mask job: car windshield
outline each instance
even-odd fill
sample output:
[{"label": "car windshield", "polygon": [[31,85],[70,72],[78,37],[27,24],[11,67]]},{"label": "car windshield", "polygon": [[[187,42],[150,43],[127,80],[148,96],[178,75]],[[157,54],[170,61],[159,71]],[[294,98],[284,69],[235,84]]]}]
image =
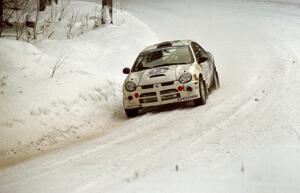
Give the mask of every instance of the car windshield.
[{"label": "car windshield", "polygon": [[137,59],[133,67],[132,71],[135,72],[143,70],[157,67],[162,66],[172,65],[185,64],[189,64],[194,62],[194,58],[193,57],[189,46],[178,46],[176,47],[171,47],[158,49],[147,52],[141,53]]}]

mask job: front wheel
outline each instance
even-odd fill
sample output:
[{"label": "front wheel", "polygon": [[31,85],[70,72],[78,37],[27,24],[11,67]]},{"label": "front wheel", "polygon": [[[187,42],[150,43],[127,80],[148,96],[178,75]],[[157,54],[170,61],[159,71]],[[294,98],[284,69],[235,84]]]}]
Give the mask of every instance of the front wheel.
[{"label": "front wheel", "polygon": [[125,112],[128,118],[136,117],[138,114],[138,109],[137,108],[135,109],[125,109]]},{"label": "front wheel", "polygon": [[205,105],[206,104],[207,96],[208,98],[208,93],[206,85],[204,80],[200,79],[199,82],[199,90],[200,98],[196,99],[193,100],[195,106]]}]

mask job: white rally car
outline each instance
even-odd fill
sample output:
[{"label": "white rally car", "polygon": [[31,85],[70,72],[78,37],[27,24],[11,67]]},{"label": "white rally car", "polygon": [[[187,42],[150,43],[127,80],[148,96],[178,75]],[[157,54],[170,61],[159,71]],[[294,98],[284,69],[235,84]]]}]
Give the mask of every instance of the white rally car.
[{"label": "white rally car", "polygon": [[208,88],[219,88],[219,82],[218,73],[215,66],[213,56],[202,48],[198,43],[188,40],[177,40],[179,41],[164,42],[150,46],[143,50],[139,55],[131,69],[127,68],[123,68],[123,73],[128,75],[123,86],[123,101],[125,112],[128,117],[133,117],[138,115],[139,109],[143,108],[187,101],[193,101],[195,106],[204,105],[206,102],[208,95]]}]

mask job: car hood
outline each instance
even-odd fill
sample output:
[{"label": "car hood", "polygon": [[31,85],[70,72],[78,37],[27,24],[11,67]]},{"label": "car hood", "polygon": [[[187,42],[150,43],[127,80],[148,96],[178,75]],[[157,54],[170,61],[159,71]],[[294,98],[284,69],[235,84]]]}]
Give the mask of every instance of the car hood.
[{"label": "car hood", "polygon": [[138,85],[146,85],[158,83],[173,81],[178,80],[179,76],[184,72],[191,72],[192,64],[188,64],[184,65],[174,65],[159,67],[136,72],[130,74],[127,80],[129,81],[129,80],[133,81]]}]

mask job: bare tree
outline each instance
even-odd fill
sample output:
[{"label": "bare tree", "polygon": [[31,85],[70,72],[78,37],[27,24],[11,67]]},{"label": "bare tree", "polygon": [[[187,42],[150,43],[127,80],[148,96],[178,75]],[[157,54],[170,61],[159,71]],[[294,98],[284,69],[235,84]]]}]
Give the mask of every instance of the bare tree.
[{"label": "bare tree", "polygon": [[[4,29],[4,28],[8,27],[12,27],[14,25],[10,23],[9,20],[12,16],[14,12],[14,10],[12,9],[5,8],[7,9],[5,9],[3,4],[1,4],[0,5],[2,5],[2,8],[0,8],[1,15],[0,20],[0,37],[2,37],[2,33]],[[3,3],[3,0],[0,0],[2,3]]]},{"label": "bare tree", "polygon": [[102,15],[101,24],[113,24],[113,0],[102,0]]},{"label": "bare tree", "polygon": [[72,0],[66,0],[66,2],[63,1],[65,0],[61,0],[61,9],[60,13],[61,11],[59,19],[57,20],[61,21],[65,15],[65,12],[67,7],[71,1]]},{"label": "bare tree", "polygon": [[[22,37],[23,33],[26,28],[26,24],[28,24],[30,18],[33,11],[33,9],[31,5],[32,1],[25,1],[21,3],[20,3],[19,7],[20,8],[16,8],[15,15],[16,14],[15,18],[16,18],[15,24],[16,36],[16,40],[20,40]],[[17,4],[16,2],[16,7],[17,7]]]},{"label": "bare tree", "polygon": [[73,28],[78,19],[78,13],[75,13],[73,10],[73,12],[66,27],[65,28],[67,38],[70,39],[74,38],[74,34],[75,35],[73,31]]},{"label": "bare tree", "polygon": [[42,9],[37,9],[41,7],[41,0],[38,1],[36,1],[37,5],[36,14],[35,19],[35,23],[34,21],[35,25],[33,27],[33,39],[37,39],[37,25],[39,17],[39,11]]},{"label": "bare tree", "polygon": [[[9,30],[5,31],[9,27],[15,27],[16,38],[17,40],[21,39],[24,40],[24,37],[27,37],[27,42],[33,39],[37,39],[38,34],[42,33],[47,37],[53,35],[53,31],[49,34],[44,34],[49,27],[51,23],[55,21],[59,15],[56,10],[53,10],[53,4],[58,2],[58,0],[0,0],[0,38],[2,35],[3,30],[6,36],[11,36]],[[38,26],[40,11],[45,10],[47,6],[51,6],[51,18],[46,21],[48,23],[42,23]],[[67,6],[71,0],[60,0],[62,3],[62,8],[61,8],[59,20],[61,20],[65,14],[65,10]],[[26,31],[26,36],[23,35]]]},{"label": "bare tree", "polygon": [[58,57],[53,67],[51,75],[51,78],[54,78],[55,73],[61,66],[64,62],[67,57],[65,54],[65,50],[64,48]]}]

